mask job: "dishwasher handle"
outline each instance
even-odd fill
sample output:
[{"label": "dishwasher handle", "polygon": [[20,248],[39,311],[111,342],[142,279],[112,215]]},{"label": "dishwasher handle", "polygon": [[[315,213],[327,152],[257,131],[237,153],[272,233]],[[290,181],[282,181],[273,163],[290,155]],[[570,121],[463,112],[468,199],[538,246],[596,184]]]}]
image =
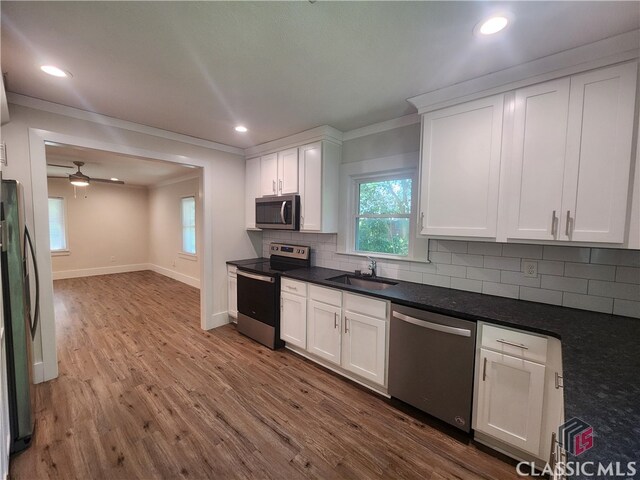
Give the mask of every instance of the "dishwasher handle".
[{"label": "dishwasher handle", "polygon": [[435,323],[419,319],[394,311],[393,313],[393,317],[420,327],[455,335],[466,337],[471,337],[471,331],[467,329],[454,327],[437,323]]}]

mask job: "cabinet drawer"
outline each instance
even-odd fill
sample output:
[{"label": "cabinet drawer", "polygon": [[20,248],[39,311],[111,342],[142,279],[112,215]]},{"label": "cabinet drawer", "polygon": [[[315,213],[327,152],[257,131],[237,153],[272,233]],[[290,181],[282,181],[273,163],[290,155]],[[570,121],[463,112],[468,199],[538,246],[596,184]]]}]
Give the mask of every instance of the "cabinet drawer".
[{"label": "cabinet drawer", "polygon": [[314,300],[338,307],[342,307],[342,292],[338,290],[322,287],[315,285],[309,285],[309,297]]},{"label": "cabinet drawer", "polygon": [[282,292],[285,292],[305,297],[307,296],[307,284],[303,282],[298,281],[286,278],[282,278],[281,284],[281,288]]},{"label": "cabinet drawer", "polygon": [[344,306],[346,310],[382,319],[387,319],[387,310],[388,302],[385,301],[348,293],[344,293]]},{"label": "cabinet drawer", "polygon": [[236,276],[237,272],[237,267],[234,265],[227,265],[227,270],[229,275]]},{"label": "cabinet drawer", "polygon": [[513,356],[519,357],[545,364],[547,355],[547,339],[543,337],[509,329],[497,327],[490,325],[484,324],[482,328],[482,336],[481,345],[486,348]]}]

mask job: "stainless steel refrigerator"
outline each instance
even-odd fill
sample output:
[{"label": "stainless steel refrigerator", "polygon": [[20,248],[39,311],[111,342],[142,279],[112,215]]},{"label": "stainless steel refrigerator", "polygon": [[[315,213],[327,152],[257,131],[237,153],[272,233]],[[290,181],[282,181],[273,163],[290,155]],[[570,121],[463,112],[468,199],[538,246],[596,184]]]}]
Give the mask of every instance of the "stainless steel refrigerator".
[{"label": "stainless steel refrigerator", "polygon": [[[1,266],[6,342],[8,392],[11,439],[11,454],[25,449],[29,446],[34,432],[34,400],[32,366],[32,342],[37,326],[39,314],[39,291],[38,277],[33,245],[24,221],[24,204],[21,184],[14,180],[2,180],[0,190],[0,216],[2,237]],[[36,291],[32,291],[32,282]]]}]

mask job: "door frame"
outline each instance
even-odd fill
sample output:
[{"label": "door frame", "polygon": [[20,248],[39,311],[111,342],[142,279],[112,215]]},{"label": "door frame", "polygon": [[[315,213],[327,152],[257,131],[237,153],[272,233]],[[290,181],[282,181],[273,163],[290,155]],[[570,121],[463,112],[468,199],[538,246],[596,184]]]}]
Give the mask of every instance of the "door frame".
[{"label": "door frame", "polygon": [[200,270],[200,327],[205,330],[213,328],[213,239],[213,164],[201,159],[140,148],[114,143],[103,142],[84,137],[74,136],[43,129],[28,128],[34,223],[33,234],[40,276],[41,293],[40,334],[43,362],[41,373],[34,380],[36,384],[58,377],[58,372],[53,295],[53,280],[49,241],[48,220],[48,193],[45,142],[53,142],[111,152],[118,154],[129,155],[202,168],[200,191],[202,208],[202,238]]}]

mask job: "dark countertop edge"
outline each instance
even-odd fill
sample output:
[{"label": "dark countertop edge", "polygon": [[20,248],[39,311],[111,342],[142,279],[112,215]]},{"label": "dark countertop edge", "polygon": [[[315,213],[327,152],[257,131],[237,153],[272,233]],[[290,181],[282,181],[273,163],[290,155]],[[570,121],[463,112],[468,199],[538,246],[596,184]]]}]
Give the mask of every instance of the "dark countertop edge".
[{"label": "dark countertop edge", "polygon": [[268,262],[270,258],[260,257],[259,257],[251,259],[233,260],[226,261],[227,266],[228,265],[239,266],[253,264],[257,263]]}]

